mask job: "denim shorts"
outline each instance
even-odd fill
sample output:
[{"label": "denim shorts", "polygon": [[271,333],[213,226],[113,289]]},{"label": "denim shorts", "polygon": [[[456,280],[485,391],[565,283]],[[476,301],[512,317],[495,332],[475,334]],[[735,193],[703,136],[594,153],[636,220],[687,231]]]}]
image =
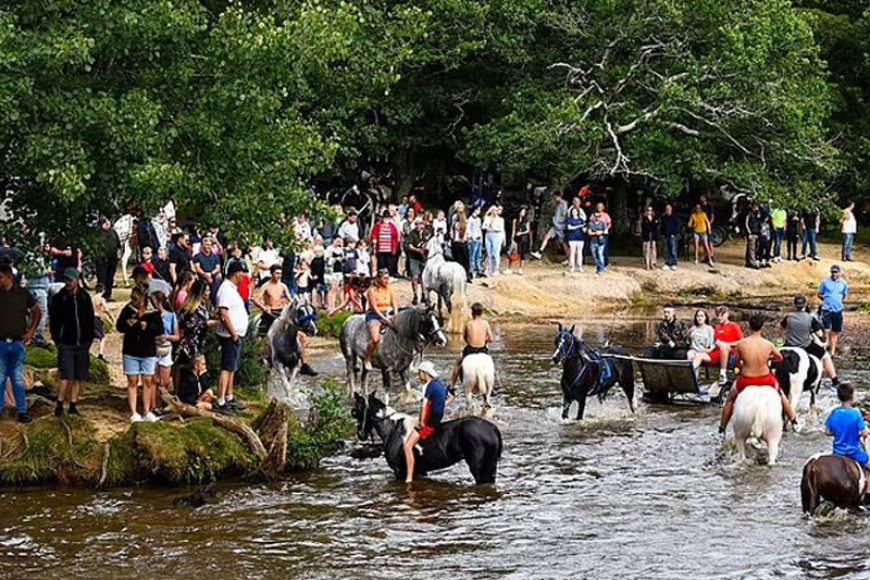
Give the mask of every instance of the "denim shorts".
[{"label": "denim shorts", "polygon": [[822,310],[821,315],[821,323],[824,330],[829,330],[835,332],[842,332],[843,328],[843,312],[834,312],[826,310]]},{"label": "denim shorts", "polygon": [[700,233],[694,233],[694,237],[696,241],[698,241],[706,243],[708,240],[708,235],[707,233],[703,233],[699,234]]},{"label": "denim shorts", "polygon": [[238,370],[241,357],[242,343],[241,337],[235,342],[229,337],[218,336],[221,350],[221,356],[220,371],[236,372]]},{"label": "denim shorts", "polygon": [[157,357],[136,357],[128,355],[123,355],[123,371],[126,376],[154,376],[157,364]]}]

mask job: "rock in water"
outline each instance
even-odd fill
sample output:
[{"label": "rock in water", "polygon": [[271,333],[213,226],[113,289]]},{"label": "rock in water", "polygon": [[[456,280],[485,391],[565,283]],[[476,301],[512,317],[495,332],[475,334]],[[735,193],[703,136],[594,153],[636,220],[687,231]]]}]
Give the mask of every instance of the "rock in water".
[{"label": "rock in water", "polygon": [[217,494],[216,483],[212,482],[206,486],[187,496],[177,498],[173,501],[173,505],[180,507],[186,507],[195,509],[208,504],[213,504],[217,503]]}]

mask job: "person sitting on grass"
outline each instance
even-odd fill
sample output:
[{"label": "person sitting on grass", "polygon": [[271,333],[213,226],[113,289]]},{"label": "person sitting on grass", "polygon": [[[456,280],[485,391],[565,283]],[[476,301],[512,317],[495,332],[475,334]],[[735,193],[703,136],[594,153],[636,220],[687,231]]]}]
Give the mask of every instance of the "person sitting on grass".
[{"label": "person sitting on grass", "polygon": [[211,411],[214,398],[214,393],[210,386],[206,357],[202,354],[194,355],[192,368],[185,366],[181,371],[177,392],[179,400],[188,405],[194,406],[200,409]]}]

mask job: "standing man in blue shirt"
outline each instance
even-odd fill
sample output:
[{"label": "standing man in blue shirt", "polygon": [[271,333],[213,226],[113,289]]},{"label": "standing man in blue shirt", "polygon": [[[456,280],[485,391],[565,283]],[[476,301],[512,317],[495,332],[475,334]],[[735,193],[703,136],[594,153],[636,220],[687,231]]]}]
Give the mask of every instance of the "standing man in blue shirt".
[{"label": "standing man in blue shirt", "polygon": [[821,310],[821,321],[830,348],[831,356],[835,355],[839,336],[843,329],[844,300],[848,295],[848,286],[842,275],[840,266],[834,265],[830,269],[831,276],[822,281],[819,288],[818,295],[822,301]]},{"label": "standing man in blue shirt", "polygon": [[[841,383],[836,390],[842,405],[833,410],[826,421],[825,426],[826,434],[834,437],[833,450],[834,455],[853,459],[866,470],[870,459],[862,443],[870,435],[864,419],[860,411],[852,407],[854,392],[853,387],[847,383]],[[867,484],[870,485],[870,477],[867,477]]]}]

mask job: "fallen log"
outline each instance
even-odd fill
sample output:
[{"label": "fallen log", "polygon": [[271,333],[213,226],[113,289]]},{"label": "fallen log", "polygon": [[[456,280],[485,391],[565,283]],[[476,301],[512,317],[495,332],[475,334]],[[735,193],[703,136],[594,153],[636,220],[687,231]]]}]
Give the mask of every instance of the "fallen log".
[{"label": "fallen log", "polygon": [[257,432],[268,451],[266,459],[262,462],[261,471],[270,477],[276,477],[284,473],[286,466],[286,462],[288,442],[288,422],[292,409],[285,403],[273,399],[265,411],[253,422],[252,426]]}]

